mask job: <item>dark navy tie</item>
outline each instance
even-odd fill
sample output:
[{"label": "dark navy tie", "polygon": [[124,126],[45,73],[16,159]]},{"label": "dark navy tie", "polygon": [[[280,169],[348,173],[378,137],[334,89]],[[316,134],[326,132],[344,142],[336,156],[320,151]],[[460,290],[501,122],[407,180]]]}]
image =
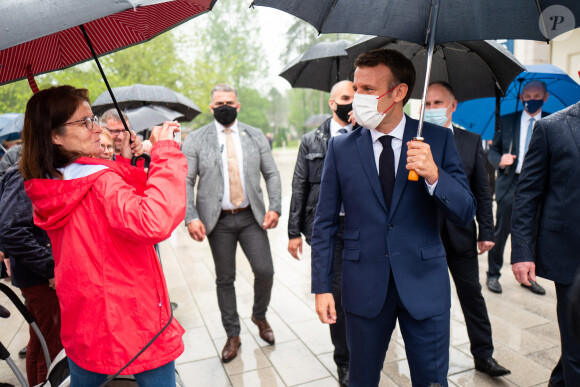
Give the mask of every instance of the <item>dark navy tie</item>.
[{"label": "dark navy tie", "polygon": [[342,134],[346,134],[348,132],[346,128],[342,128],[337,131]]},{"label": "dark navy tie", "polygon": [[386,135],[379,138],[379,140],[383,147],[379,160],[379,178],[387,208],[390,208],[395,180],[395,164],[393,148],[391,144],[393,137]]}]

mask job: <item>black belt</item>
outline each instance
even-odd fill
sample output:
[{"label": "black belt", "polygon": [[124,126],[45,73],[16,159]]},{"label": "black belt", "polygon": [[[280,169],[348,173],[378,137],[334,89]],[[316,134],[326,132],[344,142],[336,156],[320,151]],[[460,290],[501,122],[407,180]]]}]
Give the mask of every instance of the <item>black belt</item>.
[{"label": "black belt", "polygon": [[222,209],[222,213],[229,214],[237,214],[246,210],[250,209],[250,205],[247,206],[242,208],[230,209]]}]

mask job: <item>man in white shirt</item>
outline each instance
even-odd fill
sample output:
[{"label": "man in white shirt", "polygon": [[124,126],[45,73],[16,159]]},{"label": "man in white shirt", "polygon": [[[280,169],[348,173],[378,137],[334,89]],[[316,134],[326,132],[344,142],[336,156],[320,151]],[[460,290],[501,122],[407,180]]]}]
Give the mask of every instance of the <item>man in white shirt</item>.
[{"label": "man in white shirt", "polygon": [[[236,274],[235,255],[238,242],[249,261],[254,275],[254,302],[251,321],[258,326],[260,337],[270,344],[274,344],[274,334],[265,316],[270,299],[274,273],[271,253],[266,230],[276,227],[281,210],[281,187],[280,176],[273,159],[268,141],[260,129],[254,128],[237,120],[240,105],[236,89],[226,84],[219,84],[212,89],[210,109],[214,115],[215,121],[193,132],[185,139],[182,149],[188,160],[187,191],[187,201],[185,223],[192,238],[197,241],[203,241],[207,235],[215,265],[218,302],[227,339],[222,354],[223,363],[228,362],[235,358],[241,343],[239,335],[241,328],[237,309],[234,283]],[[260,184],[261,176],[265,179],[269,200],[269,209],[266,211]]]},{"label": "man in white shirt", "polygon": [[[546,86],[542,81],[532,80],[525,85],[519,98],[525,109],[520,113],[515,113],[501,117],[501,130],[496,132],[488,155],[488,159],[498,171],[495,196],[497,205],[495,230],[494,232],[495,246],[488,255],[487,287],[493,292],[501,294],[502,290],[499,280],[506,241],[510,231],[514,195],[533,129],[534,123],[548,114],[542,113],[542,106],[549,96]],[[527,288],[536,294],[545,295],[545,290],[534,281],[530,286],[522,284],[522,286]]]}]

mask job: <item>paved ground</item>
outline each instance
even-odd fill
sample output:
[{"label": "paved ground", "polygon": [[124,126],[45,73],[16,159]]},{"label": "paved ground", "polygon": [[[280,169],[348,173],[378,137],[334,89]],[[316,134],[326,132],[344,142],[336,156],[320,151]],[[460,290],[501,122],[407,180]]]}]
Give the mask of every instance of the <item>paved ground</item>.
[{"label": "paved ground", "polygon": [[[310,250],[305,248],[303,260],[297,262],[287,252],[287,213],[291,192],[291,181],[297,150],[275,150],[274,155],[282,176],[283,212],[278,228],[269,233],[276,273],[272,299],[268,316],[276,337],[276,345],[269,346],[259,338],[257,328],[250,320],[252,300],[252,272],[240,249],[238,254],[236,286],[239,312],[242,319],[241,352],[237,359],[225,365],[221,363],[219,356],[226,339],[221,323],[214,283],[215,279],[213,263],[207,242],[199,243],[190,239],[185,228],[180,226],[169,240],[162,244],[162,257],[172,300],[180,304],[174,315],[186,329],[186,351],[177,361],[179,371],[189,387],[250,386],[337,386],[336,375],[328,327],[321,324],[314,311],[314,299],[310,292]],[[449,383],[454,386],[545,386],[560,353],[553,284],[546,280],[539,281],[547,290],[546,296],[537,296],[519,286],[513,278],[510,268],[506,264],[501,282],[505,291],[500,295],[490,293],[485,287],[483,292],[491,319],[496,360],[513,371],[511,375],[494,380],[474,370],[464,321],[455,293],[452,308]],[[384,366],[381,386],[411,386],[402,338],[397,330],[392,339]],[[1,322],[0,339],[14,356],[28,341],[27,325],[2,294],[0,303],[13,311],[13,317]],[[4,363],[0,363],[0,381],[16,384],[16,380]],[[486,255],[480,258],[480,278],[484,282],[487,265]],[[17,360],[18,365],[24,370],[24,361]]]}]

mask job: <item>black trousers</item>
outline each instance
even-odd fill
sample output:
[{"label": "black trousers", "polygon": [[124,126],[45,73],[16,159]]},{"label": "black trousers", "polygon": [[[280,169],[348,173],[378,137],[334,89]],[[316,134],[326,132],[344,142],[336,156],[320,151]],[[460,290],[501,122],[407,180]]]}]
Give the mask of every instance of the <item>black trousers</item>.
[{"label": "black trousers", "polygon": [[346,334],[345,314],[342,305],[342,254],[344,247],[343,233],[344,229],[344,217],[340,216],[340,227],[337,236],[337,242],[334,257],[334,271],[332,285],[332,292],[335,302],[335,307],[337,315],[337,320],[335,324],[330,324],[330,328],[331,340],[334,346],[334,361],[338,367],[348,367],[349,359],[349,351],[347,343]]},{"label": "black trousers", "polygon": [[481,292],[482,288],[479,281],[479,273],[477,251],[474,245],[474,249],[468,252],[458,253],[454,250],[450,242],[447,230],[443,228],[441,234],[445,249],[446,249],[448,266],[455,284],[458,297],[463,312],[471,346],[471,352],[475,358],[487,358],[492,356],[494,349],[492,339],[491,325],[489,319],[485,302]]},{"label": "black trousers", "polygon": [[216,273],[216,287],[219,306],[223,325],[228,337],[239,336],[241,330],[237,309],[235,289],[234,285],[236,273],[236,262],[235,255],[238,242],[249,261],[254,275],[254,296],[253,315],[257,320],[265,319],[267,310],[270,300],[274,273],[271,252],[267,232],[255,221],[252,211],[248,210],[235,214],[222,214],[213,231],[208,235],[208,239],[214,260]]},{"label": "black trousers", "polygon": [[569,306],[568,302],[571,285],[564,285],[555,283],[557,302],[557,316],[561,339],[561,346],[562,350],[560,359],[553,370],[550,379],[550,385],[555,387],[566,386],[580,386],[580,346],[573,339],[571,335],[571,330],[569,324],[568,314],[569,314],[568,308]]},{"label": "black trousers", "polygon": [[499,278],[501,269],[503,265],[504,252],[507,239],[511,232],[511,222],[514,196],[516,187],[519,179],[519,175],[515,175],[511,185],[506,194],[497,202],[496,217],[496,221],[494,235],[495,246],[488,252],[488,269],[487,276]]}]

